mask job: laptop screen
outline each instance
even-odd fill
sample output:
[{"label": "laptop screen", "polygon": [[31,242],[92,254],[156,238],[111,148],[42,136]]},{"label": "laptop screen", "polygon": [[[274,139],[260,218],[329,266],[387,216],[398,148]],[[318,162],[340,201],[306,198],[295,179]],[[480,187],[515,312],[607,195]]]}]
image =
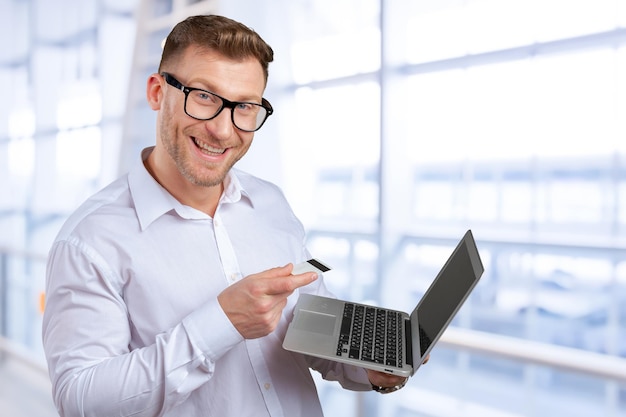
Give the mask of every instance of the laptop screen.
[{"label": "laptop screen", "polygon": [[445,329],[468,296],[484,270],[470,231],[468,231],[422,298],[416,309],[419,325],[421,357],[422,357]]}]

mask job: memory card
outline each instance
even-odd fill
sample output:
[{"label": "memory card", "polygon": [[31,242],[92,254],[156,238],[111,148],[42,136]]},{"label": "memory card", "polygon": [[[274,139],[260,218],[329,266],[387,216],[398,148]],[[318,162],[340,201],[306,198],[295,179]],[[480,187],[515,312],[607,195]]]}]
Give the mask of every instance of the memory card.
[{"label": "memory card", "polygon": [[294,275],[309,272],[323,273],[328,271],[332,269],[331,267],[315,258],[313,258],[294,266],[292,273]]}]

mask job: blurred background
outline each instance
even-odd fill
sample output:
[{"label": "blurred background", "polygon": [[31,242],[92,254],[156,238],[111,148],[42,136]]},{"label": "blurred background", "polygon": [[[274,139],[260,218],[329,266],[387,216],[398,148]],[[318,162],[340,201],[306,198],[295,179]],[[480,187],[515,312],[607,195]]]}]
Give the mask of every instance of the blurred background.
[{"label": "blurred background", "polygon": [[63,221],[84,199],[126,171],[143,147],[154,144],[154,115],[145,102],[145,78],[157,69],[162,41],[175,23],[192,14],[216,13],[232,17],[254,28],[276,51],[266,95],[276,109],[239,167],[280,185],[308,230],[310,252],[335,268],[325,276],[328,286],[339,296],[411,311],[466,228],[474,231],[487,271],[431,357],[404,389],[392,395],[346,392],[333,383],[318,381],[320,396],[328,416],[471,417],[626,416],[626,0],[0,0],[0,350],[0,416],[55,416],[41,343],[46,253]]}]

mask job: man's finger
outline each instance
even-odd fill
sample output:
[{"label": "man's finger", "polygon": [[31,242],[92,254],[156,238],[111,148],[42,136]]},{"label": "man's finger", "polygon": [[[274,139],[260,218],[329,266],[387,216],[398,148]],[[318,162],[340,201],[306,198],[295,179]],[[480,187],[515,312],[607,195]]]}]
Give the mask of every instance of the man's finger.
[{"label": "man's finger", "polygon": [[289,275],[285,277],[278,277],[271,280],[267,289],[267,294],[271,295],[288,294],[292,292],[296,289],[307,285],[313,282],[318,278],[318,274],[308,272],[303,274],[293,275]]}]

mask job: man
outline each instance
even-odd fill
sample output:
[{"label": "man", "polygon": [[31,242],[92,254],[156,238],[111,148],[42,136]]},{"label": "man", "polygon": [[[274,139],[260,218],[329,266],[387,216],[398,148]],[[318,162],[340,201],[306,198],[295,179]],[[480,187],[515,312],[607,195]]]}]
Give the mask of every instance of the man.
[{"label": "man", "polygon": [[66,222],[51,249],[47,274],[47,301],[42,332],[56,406],[62,416],[322,416],[322,412],[309,367],[352,391],[402,385],[405,379],[283,351],[281,344],[299,292],[329,295],[321,278],[311,273],[291,275],[293,265],[310,257],[304,245],[305,232],[278,188],[232,167],[249,150],[254,134],[273,111],[263,96],[273,51],[255,32],[236,22],[220,16],[193,16],[178,24],[166,40],[158,73],[152,74],[147,80],[147,101],[157,113],[156,146],[144,150],[135,169],[85,202]]}]

